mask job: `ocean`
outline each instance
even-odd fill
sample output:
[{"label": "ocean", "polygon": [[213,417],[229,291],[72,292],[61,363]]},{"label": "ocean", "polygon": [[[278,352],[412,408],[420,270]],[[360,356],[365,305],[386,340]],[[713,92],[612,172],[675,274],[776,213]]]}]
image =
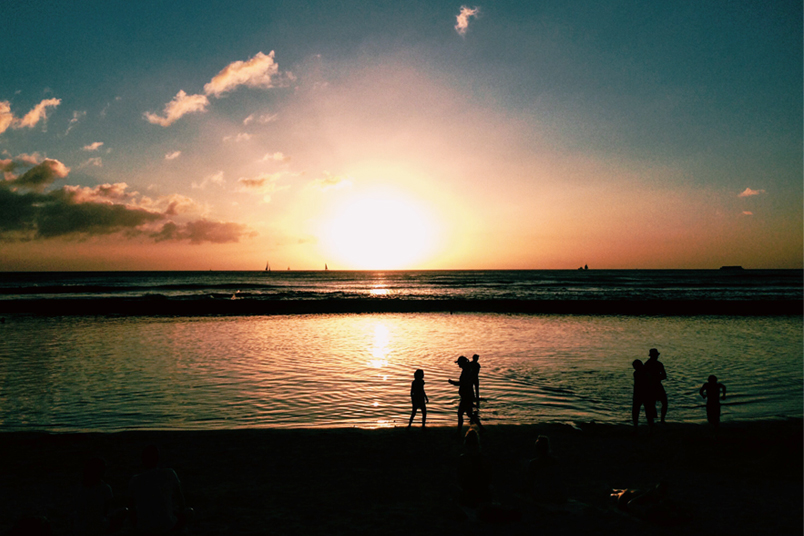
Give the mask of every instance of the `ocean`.
[{"label": "ocean", "polygon": [[801,417],[803,404],[802,270],[613,271],[574,271],[226,272],[0,273],[0,431],[35,430],[57,432],[145,429],[222,429],[260,427],[386,427],[407,425],[410,409],[409,389],[415,369],[425,370],[429,425],[454,425],[458,390],[446,381],[458,378],[457,356],[480,354],[483,423],[585,422],[630,423],[633,360],[658,347],[667,370],[670,422],[705,422],[705,407],[697,391],[712,373],[729,389],[723,408],[723,421]]}]

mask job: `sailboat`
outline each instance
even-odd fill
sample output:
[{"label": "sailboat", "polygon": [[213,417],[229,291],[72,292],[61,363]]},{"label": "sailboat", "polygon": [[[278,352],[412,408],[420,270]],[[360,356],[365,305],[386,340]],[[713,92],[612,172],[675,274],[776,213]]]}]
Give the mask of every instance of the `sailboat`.
[{"label": "sailboat", "polygon": [[266,272],[270,272],[271,271],[269,262],[267,260],[265,270]]},{"label": "sailboat", "polygon": [[325,271],[329,270],[328,269],[328,267],[326,263],[325,264]]}]

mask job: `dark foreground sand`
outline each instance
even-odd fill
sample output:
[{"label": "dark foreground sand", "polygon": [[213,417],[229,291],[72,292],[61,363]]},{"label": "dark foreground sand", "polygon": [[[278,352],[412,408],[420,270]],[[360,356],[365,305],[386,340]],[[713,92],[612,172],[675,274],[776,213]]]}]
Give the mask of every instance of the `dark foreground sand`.
[{"label": "dark foreground sand", "polygon": [[[182,481],[188,501],[198,514],[191,534],[302,534],[306,535],[373,534],[666,534],[671,535],[802,534],[802,420],[725,423],[718,438],[713,438],[707,426],[667,424],[649,438],[644,427],[636,438],[629,427],[588,424],[575,428],[564,425],[489,426],[482,438],[483,453],[492,461],[498,501],[522,510],[522,520],[497,526],[468,520],[456,502],[456,461],[463,448],[453,428],[358,430],[251,430],[196,432],[131,432],[112,434],[0,434],[0,535],[23,513],[40,513],[49,517],[55,534],[70,534],[71,490],[79,484],[82,461],[90,455],[102,455],[110,465],[106,480],[121,499],[130,476],[139,470],[139,453],[144,444],[157,443],[163,452],[164,465],[174,468]],[[533,456],[532,444],[539,433],[551,437],[554,453],[562,460],[572,502],[566,509],[549,509],[531,502],[520,491],[527,459]],[[663,479],[669,483],[671,496],[686,519],[671,527],[639,521],[615,510],[607,497],[610,487],[645,487]]]}]

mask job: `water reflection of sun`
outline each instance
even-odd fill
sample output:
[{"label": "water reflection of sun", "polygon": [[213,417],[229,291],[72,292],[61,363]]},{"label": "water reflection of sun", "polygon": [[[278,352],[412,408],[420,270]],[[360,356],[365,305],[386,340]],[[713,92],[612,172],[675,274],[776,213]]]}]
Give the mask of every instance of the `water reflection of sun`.
[{"label": "water reflection of sun", "polygon": [[370,367],[379,369],[387,365],[388,361],[390,337],[390,332],[387,326],[381,323],[377,323],[374,327],[373,340],[371,351],[372,359],[370,359],[368,364]]}]

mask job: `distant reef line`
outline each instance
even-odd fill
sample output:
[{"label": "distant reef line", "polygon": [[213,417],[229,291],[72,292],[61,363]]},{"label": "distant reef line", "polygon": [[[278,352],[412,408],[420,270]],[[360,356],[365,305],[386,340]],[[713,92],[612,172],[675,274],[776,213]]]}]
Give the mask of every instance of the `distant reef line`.
[{"label": "distant reef line", "polygon": [[96,315],[150,316],[214,316],[367,313],[492,313],[657,316],[695,316],[704,315],[771,316],[804,314],[804,300],[518,300],[500,299],[478,300],[430,300],[395,298],[372,298],[301,300],[201,299],[137,299],[125,298],[61,299],[42,299],[0,300],[0,314],[31,314],[53,316]]}]

